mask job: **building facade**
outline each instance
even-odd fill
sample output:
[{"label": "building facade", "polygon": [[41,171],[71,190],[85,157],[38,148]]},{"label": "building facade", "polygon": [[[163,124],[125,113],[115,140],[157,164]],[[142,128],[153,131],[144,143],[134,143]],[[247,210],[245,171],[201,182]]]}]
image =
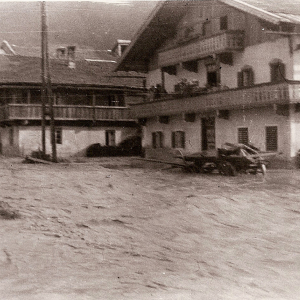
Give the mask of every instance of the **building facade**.
[{"label": "building facade", "polygon": [[[75,47],[72,47],[72,60],[67,55],[68,49],[58,48],[57,58],[51,58],[50,65],[51,80],[54,103],[55,137],[58,158],[78,154],[84,155],[87,147],[95,143],[111,146],[117,145],[125,139],[129,137],[138,135],[140,130],[136,121],[130,114],[129,105],[142,101],[143,77],[135,73],[130,74],[123,72],[112,72],[115,61],[111,60],[89,59],[75,60],[74,55]],[[2,155],[29,155],[34,151],[42,150],[42,130],[41,126],[42,108],[41,58],[21,56],[8,50],[6,42],[0,55],[0,149]],[[51,155],[50,130],[49,99],[46,99],[46,152]]]},{"label": "building facade", "polygon": [[300,33],[300,1],[286,1],[272,5],[269,1],[206,0],[202,1],[160,1],[149,18],[135,36],[118,63],[116,70],[145,72],[147,77],[147,86],[150,92],[147,102],[132,106],[133,114],[143,126],[143,146],[151,153],[161,153],[165,151],[180,149],[187,153],[196,152],[218,148],[227,142],[234,143],[251,143],[263,151],[275,152],[283,159],[290,161],[295,157],[300,147]]}]

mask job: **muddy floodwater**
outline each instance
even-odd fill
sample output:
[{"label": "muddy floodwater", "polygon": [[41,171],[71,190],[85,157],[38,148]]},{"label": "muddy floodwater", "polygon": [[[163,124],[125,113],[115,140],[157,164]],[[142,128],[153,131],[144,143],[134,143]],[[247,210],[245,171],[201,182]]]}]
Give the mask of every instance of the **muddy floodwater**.
[{"label": "muddy floodwater", "polygon": [[170,300],[217,300],[300,299],[300,170],[269,170],[265,178],[261,175],[240,175],[236,177],[227,177],[216,174],[190,174],[161,165],[155,166],[128,158],[98,159],[88,159],[61,164],[48,165],[40,164],[24,164],[21,159],[1,159],[0,223],[0,300],[7,300]]}]

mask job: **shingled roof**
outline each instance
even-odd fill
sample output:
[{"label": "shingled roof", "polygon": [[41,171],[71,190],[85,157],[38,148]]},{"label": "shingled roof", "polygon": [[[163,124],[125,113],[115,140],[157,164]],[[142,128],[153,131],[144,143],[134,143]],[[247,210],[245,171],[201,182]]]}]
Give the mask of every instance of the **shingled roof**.
[{"label": "shingled roof", "polygon": [[[115,63],[111,62],[90,61],[82,60],[76,61],[76,67],[73,69],[68,67],[68,63],[66,60],[54,59],[50,59],[50,68],[51,80],[54,85],[94,86],[103,87],[103,86],[116,87],[142,88],[142,78],[138,73],[134,72],[127,73],[123,72],[113,72],[113,68],[115,67]],[[17,55],[0,55],[0,84],[41,84],[41,58],[37,57],[29,57]]]},{"label": "shingled roof", "polygon": [[226,4],[248,13],[252,14],[267,21],[277,24],[282,23],[289,23],[300,24],[300,0],[218,0]]}]

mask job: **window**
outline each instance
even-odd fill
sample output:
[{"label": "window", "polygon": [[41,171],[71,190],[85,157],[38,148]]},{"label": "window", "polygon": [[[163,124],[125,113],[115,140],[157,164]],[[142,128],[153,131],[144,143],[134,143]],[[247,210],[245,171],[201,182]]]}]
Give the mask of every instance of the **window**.
[{"label": "window", "polygon": [[266,129],[266,151],[277,151],[278,147],[278,141],[277,126],[267,126]]},{"label": "window", "polygon": [[185,132],[181,131],[174,131],[176,132],[172,132],[172,148],[185,148]]},{"label": "window", "polygon": [[155,148],[162,148],[164,147],[164,143],[163,132],[159,131],[155,132],[152,132],[152,147]]},{"label": "window", "polygon": [[188,113],[184,115],[184,118],[185,122],[195,122],[196,116],[196,114],[194,113]]},{"label": "window", "polygon": [[217,66],[216,64],[209,64],[205,67],[207,67],[207,85],[210,87],[215,87],[219,85],[220,83],[220,70]]},{"label": "window", "polygon": [[116,145],[115,136],[115,130],[106,130],[105,135],[106,142],[105,140],[106,147],[107,146],[114,146]]},{"label": "window", "polygon": [[247,66],[248,67],[243,68],[241,72],[238,73],[238,87],[243,87],[250,86],[254,85],[254,72],[252,68]]},{"label": "window", "polygon": [[10,146],[13,146],[14,144],[14,130],[15,129],[11,128],[9,130],[9,140]]},{"label": "window", "polygon": [[62,144],[62,128],[56,128],[55,133],[55,140],[56,144]]},{"label": "window", "polygon": [[228,17],[226,16],[224,16],[220,18],[220,30],[227,30],[228,28]]},{"label": "window", "polygon": [[202,32],[203,36],[208,36],[212,34],[212,25],[210,21],[207,21],[204,23],[203,24]]},{"label": "window", "polygon": [[249,143],[248,128],[246,127],[242,127],[244,128],[238,128],[238,143],[247,144]]},{"label": "window", "polygon": [[274,59],[270,64],[270,72],[271,82],[279,82],[285,80],[285,66],[282,62],[281,60]]}]

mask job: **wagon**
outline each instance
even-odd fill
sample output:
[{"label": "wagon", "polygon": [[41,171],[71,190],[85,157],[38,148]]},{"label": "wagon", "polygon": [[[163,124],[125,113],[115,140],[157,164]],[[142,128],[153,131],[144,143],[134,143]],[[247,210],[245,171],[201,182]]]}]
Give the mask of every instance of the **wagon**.
[{"label": "wagon", "polygon": [[260,152],[256,148],[243,144],[234,144],[226,143],[223,147],[215,150],[196,153],[185,155],[181,154],[178,158],[182,158],[186,170],[197,172],[210,173],[216,170],[223,175],[234,176],[238,173],[249,173],[256,174],[259,172],[265,175],[266,171],[266,164],[268,163],[265,158],[265,154]]}]

